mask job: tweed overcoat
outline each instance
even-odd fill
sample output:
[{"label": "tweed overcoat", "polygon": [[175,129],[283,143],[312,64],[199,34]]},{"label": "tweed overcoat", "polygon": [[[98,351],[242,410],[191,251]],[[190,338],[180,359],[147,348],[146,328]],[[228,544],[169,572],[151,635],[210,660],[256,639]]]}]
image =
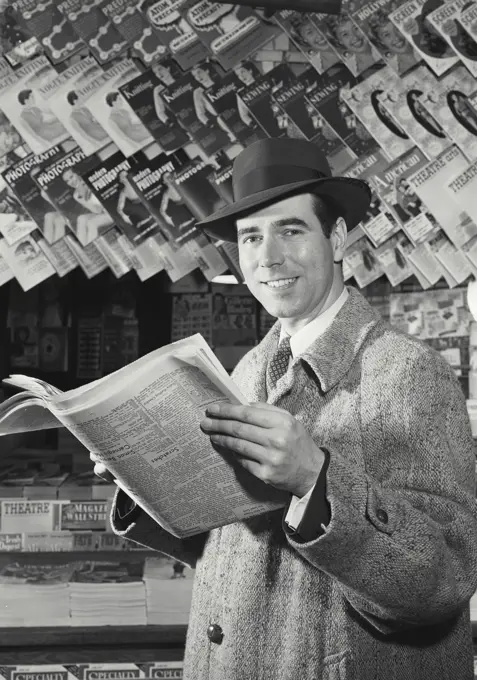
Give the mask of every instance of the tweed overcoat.
[{"label": "tweed overcoat", "polygon": [[[277,346],[281,326],[278,321],[261,343],[242,359],[232,376],[250,402],[267,401],[291,412],[330,454],[326,491],[332,518],[323,535],[308,543],[295,543],[283,529],[283,509],[182,541],[172,536],[145,514],[121,532],[111,514],[115,532],[196,567],[185,659],[185,680],[473,680],[473,672],[469,601],[477,586],[477,507],[475,497],[475,458],[465,399],[452,369],[432,348],[386,324],[357,290],[349,288],[350,296],[327,331],[302,356],[295,358],[271,394],[265,393],[265,373],[268,359]],[[208,640],[208,625],[218,623],[224,633],[221,644]]]}]

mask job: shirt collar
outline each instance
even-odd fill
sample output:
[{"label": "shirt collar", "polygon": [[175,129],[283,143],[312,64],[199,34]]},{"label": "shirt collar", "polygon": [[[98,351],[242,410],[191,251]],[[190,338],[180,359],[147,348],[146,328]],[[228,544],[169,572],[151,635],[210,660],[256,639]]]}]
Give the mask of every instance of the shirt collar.
[{"label": "shirt collar", "polygon": [[[322,313],[293,335],[290,339],[290,345],[292,356],[297,357],[307,350],[313,342],[327,330],[347,300],[349,294],[347,288],[344,287],[342,293],[334,303]],[[280,335],[280,342],[287,334],[281,326]]]}]

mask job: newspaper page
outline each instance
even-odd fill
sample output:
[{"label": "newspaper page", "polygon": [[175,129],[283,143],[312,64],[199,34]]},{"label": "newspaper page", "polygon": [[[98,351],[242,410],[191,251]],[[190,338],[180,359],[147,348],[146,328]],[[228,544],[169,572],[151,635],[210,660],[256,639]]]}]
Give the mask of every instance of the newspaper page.
[{"label": "newspaper page", "polygon": [[402,75],[418,64],[420,59],[413,47],[394,24],[390,20],[389,15],[402,5],[402,0],[366,0],[358,3],[358,7],[351,12],[352,18],[365,34],[384,60],[398,75]]},{"label": "newspaper page", "polygon": [[24,291],[29,290],[56,273],[54,268],[38,245],[32,234],[29,234],[13,245],[9,246],[4,238],[0,239],[0,253],[6,261],[13,272],[15,277]]},{"label": "newspaper page", "polygon": [[440,228],[434,216],[427,210],[422,201],[412,189],[407,178],[427,165],[428,160],[420,150],[415,148],[405,154],[400,158],[381,169],[373,175],[372,181],[383,202],[390,210],[397,219],[401,227],[414,246],[419,245],[437,234]]},{"label": "newspaper page", "polygon": [[435,9],[435,5],[424,0],[411,0],[400,6],[389,15],[390,20],[399,31],[404,35],[421,59],[425,61],[437,76],[441,76],[458,63],[458,58],[450,46],[439,34],[427,20],[427,16]]},{"label": "newspaper page", "polygon": [[216,66],[211,61],[204,61],[194,66],[191,71],[185,74],[171,86],[163,90],[161,94],[168,109],[195,143],[202,149],[206,156],[210,156],[224,149],[229,147],[237,141],[234,136],[224,123],[206,95],[207,90],[215,86],[220,81],[220,75]]},{"label": "newspaper page", "polygon": [[186,4],[186,0],[160,0],[156,2],[152,0],[145,0],[142,4],[142,11],[146,11],[146,15],[148,20],[179,65],[185,71],[191,68],[196,64],[209,56],[209,52],[197,34],[179,11],[181,6]]},{"label": "newspaper page", "polygon": [[205,340],[212,345],[212,295],[209,293],[183,293],[172,295],[172,306],[171,342],[174,342],[191,336],[196,333],[200,333]]},{"label": "newspaper page", "polygon": [[146,15],[142,10],[138,0],[107,0],[100,3],[100,9],[107,18],[113,22],[115,27],[128,44],[132,56],[140,60],[145,66],[149,66],[165,54],[167,49],[157,32],[148,21]]},{"label": "newspaper page", "polygon": [[380,103],[382,77],[378,71],[350,89],[342,89],[341,97],[379,144],[390,160],[394,160],[402,155],[413,146],[413,142],[398,122]]},{"label": "newspaper page", "polygon": [[312,20],[330,43],[339,56],[341,60],[355,76],[362,74],[376,64],[381,61],[381,56],[365,34],[348,13],[343,12],[339,15],[313,14]]},{"label": "newspaper page", "polygon": [[219,80],[205,91],[205,96],[227,129],[236,140],[245,147],[267,136],[264,133],[243,103],[238,94],[243,87],[253,85],[262,75],[254,62],[244,61],[232,71]]},{"label": "newspaper page", "polygon": [[469,102],[469,96],[475,92],[475,81],[464,66],[458,66],[440,79],[436,79],[426,67],[422,66],[414,71],[423,92],[421,99],[423,105],[439,123],[451,141],[459,147],[469,161],[475,160],[477,156],[477,114]]},{"label": "newspaper page", "polygon": [[231,459],[226,459],[211,446],[209,437],[201,431],[199,425],[209,404],[225,402],[247,403],[202,338],[195,336],[135,361],[133,374],[130,365],[109,376],[77,399],[69,397],[55,398],[54,413],[93,454],[111,470],[119,486],[164,528],[178,537],[185,538],[225,524],[237,522],[261,513],[284,507],[287,495],[270,487],[248,473]]},{"label": "newspaper page", "polygon": [[125,59],[120,61],[106,71],[103,76],[104,80],[85,101],[84,105],[103,128],[126,157],[131,156],[154,141],[152,136],[137,116],[128,105],[118,88],[138,76],[140,72],[132,59]]},{"label": "newspaper page", "polygon": [[18,161],[12,166],[2,173],[3,178],[12,192],[21,203],[28,214],[34,221],[48,243],[52,244],[63,238],[66,232],[66,220],[53,205],[42,191],[38,187],[31,175],[35,168],[41,168],[62,156],[64,152],[60,146],[56,146],[39,155],[31,154],[25,158]]},{"label": "newspaper page", "polygon": [[153,69],[148,69],[129,82],[123,85],[119,89],[131,109],[140,120],[164,152],[172,153],[190,142],[189,137],[185,130],[179,125],[167,106],[162,94],[165,87]]},{"label": "newspaper page", "polygon": [[441,227],[454,244],[458,248],[473,236],[475,228],[467,214],[461,210],[452,197],[446,190],[447,183],[468,168],[469,163],[457,146],[453,145],[437,158],[431,161],[425,166],[408,177],[407,180],[412,189],[419,197],[435,217]]},{"label": "newspaper page", "polygon": [[84,105],[84,101],[90,92],[86,86],[93,82],[104,73],[93,57],[87,57],[73,65],[62,74],[63,80],[49,100],[49,104],[51,109],[77,144],[86,155],[94,154],[112,141],[103,128]]},{"label": "newspaper page", "polygon": [[64,238],[64,242],[74,255],[79,265],[88,279],[92,278],[108,268],[108,264],[96,246],[94,242],[86,246],[82,246],[73,234],[67,234]]},{"label": "newspaper page", "polygon": [[321,78],[314,68],[310,66],[296,78],[295,83],[285,84],[273,94],[272,98],[275,104],[279,106],[285,117],[286,122],[291,121],[299,130],[306,139],[313,141],[326,157],[334,174],[339,175],[356,160],[356,156],[335,131],[306,97],[306,92],[316,90]]},{"label": "newspaper page", "polygon": [[299,12],[289,9],[285,9],[276,11],[273,18],[295,45],[305,56],[318,73],[322,74],[329,68],[339,63],[340,59],[337,53],[330,43],[312,20],[312,13],[305,13]]},{"label": "newspaper page", "polygon": [[40,89],[56,77],[57,73],[45,56],[40,56],[17,70],[14,77],[5,78],[1,83],[8,83],[8,87],[0,91],[0,108],[10,121],[33,152],[38,154],[42,153],[66,140],[69,135],[64,127],[51,110],[48,103],[40,94]]},{"label": "newspaper page", "polygon": [[311,87],[307,88],[305,95],[307,100],[327,122],[358,158],[378,149],[378,143],[345,102],[341,95],[342,91],[354,87],[358,81],[344,64],[340,63],[329,68]]},{"label": "newspaper page", "polygon": [[461,62],[469,71],[472,76],[477,77],[477,44],[461,24],[459,20],[461,12],[474,5],[467,0],[453,0],[436,9],[428,15],[427,21],[449,45],[459,58]]},{"label": "newspaper page", "polygon": [[97,61],[103,65],[120,56],[127,49],[127,42],[120,34],[112,22],[102,13],[96,0],[61,0],[58,4],[58,10],[69,20],[76,32],[89,48]]},{"label": "newspaper page", "polygon": [[20,24],[24,25],[31,34],[36,37],[50,59],[54,64],[63,62],[85,47],[83,42],[70,23],[61,13],[53,0],[45,0],[39,4],[36,0],[15,0],[14,7]]},{"label": "newspaper page", "polygon": [[257,13],[250,7],[230,4],[221,4],[207,0],[199,0],[199,2],[183,4],[179,11],[223,69],[228,70],[236,66],[243,60],[274,39],[280,32],[278,27],[272,22],[261,19]]},{"label": "newspaper page", "polygon": [[423,94],[418,75],[413,71],[401,78],[400,78],[389,69],[382,69],[388,73],[380,72],[388,78],[387,83],[383,80],[383,92],[378,95],[377,108],[382,111],[383,109],[393,116],[417,147],[427,156],[429,160],[438,156],[450,145],[451,141],[444,131],[442,127],[421,102]]}]

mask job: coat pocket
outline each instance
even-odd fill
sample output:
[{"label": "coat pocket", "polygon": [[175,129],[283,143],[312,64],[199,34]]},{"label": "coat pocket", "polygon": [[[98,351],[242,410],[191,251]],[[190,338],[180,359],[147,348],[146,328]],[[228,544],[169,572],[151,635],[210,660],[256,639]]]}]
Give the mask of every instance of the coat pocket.
[{"label": "coat pocket", "polygon": [[316,678],[316,680],[353,680],[354,676],[352,668],[351,655],[349,651],[342,651],[344,652],[335,653],[324,658],[323,671],[321,678]]}]

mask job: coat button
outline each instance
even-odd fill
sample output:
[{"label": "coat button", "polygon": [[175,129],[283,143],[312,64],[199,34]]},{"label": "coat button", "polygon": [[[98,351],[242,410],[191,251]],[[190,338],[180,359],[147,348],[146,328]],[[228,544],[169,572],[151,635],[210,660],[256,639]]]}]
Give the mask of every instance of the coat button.
[{"label": "coat button", "polygon": [[216,644],[221,644],[223,640],[224,635],[221,626],[217,624],[210,624],[207,630],[207,634],[210,641]]},{"label": "coat button", "polygon": [[381,509],[378,509],[376,513],[377,518],[384,524],[387,524],[388,520],[388,515],[385,510]]}]

